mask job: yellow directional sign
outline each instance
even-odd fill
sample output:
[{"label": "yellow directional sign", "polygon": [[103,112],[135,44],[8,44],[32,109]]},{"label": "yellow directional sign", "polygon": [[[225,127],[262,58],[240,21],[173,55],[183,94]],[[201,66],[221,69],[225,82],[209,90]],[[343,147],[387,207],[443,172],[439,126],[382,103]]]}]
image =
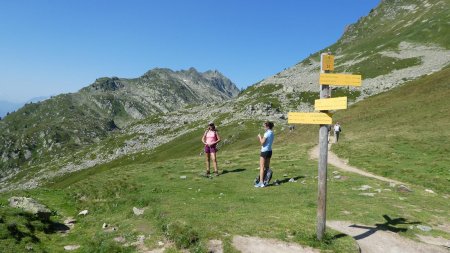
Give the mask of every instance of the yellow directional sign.
[{"label": "yellow directional sign", "polygon": [[322,70],[327,71],[333,71],[334,69],[334,55],[323,55],[322,60]]},{"label": "yellow directional sign", "polygon": [[332,119],[331,114],[323,113],[309,113],[293,112],[289,112],[288,115],[288,123],[291,124],[295,123],[302,124],[332,124]]},{"label": "yellow directional sign", "polygon": [[361,75],[340,74],[322,73],[320,75],[319,82],[322,86],[323,84],[327,85],[331,85],[350,86],[361,86]]},{"label": "yellow directional sign", "polygon": [[315,100],[315,109],[316,111],[325,110],[332,110],[347,109],[347,97],[339,97],[335,98],[331,98],[319,99]]}]

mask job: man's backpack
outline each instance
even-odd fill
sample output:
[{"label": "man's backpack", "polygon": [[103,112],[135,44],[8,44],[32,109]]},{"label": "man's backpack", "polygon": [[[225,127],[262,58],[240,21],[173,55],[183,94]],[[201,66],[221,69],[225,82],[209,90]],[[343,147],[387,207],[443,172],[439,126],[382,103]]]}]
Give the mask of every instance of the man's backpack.
[{"label": "man's backpack", "polygon": [[[265,185],[268,185],[272,177],[273,173],[271,169],[269,168],[268,168],[264,170],[264,181],[263,181]],[[255,179],[255,184],[258,184],[260,181],[259,174]]]}]

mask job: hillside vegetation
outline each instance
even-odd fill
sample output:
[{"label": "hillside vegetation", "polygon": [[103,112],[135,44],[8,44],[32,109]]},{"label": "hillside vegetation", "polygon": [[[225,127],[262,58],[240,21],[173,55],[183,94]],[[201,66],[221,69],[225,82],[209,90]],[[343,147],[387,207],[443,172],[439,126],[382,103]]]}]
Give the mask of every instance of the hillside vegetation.
[{"label": "hillside vegetation", "polygon": [[427,76],[386,93],[375,96],[354,105],[351,110],[339,111],[335,116],[335,120],[341,122],[344,129],[345,143],[333,146],[333,150],[342,157],[348,158],[350,163],[374,173],[401,181],[423,186],[443,194],[450,194],[450,173],[449,169],[450,159],[447,155],[450,150],[450,143],[446,140],[450,139],[450,126],[448,116],[450,112],[450,68],[446,68],[442,72]]},{"label": "hillside vegetation", "polygon": [[[144,236],[143,244],[136,247],[159,248],[162,241],[169,252],[178,252],[185,247],[192,252],[206,252],[207,241],[211,239],[223,240],[225,252],[235,252],[231,243],[233,235],[251,235],[295,242],[321,249],[325,252],[358,252],[352,239],[329,229],[323,243],[315,240],[315,223],[317,178],[317,161],[308,160],[308,152],[317,142],[318,126],[299,126],[291,133],[283,123],[275,126],[276,139],[272,166],[280,185],[261,189],[254,188],[252,182],[258,171],[258,146],[255,135],[262,130],[260,121],[245,121],[241,124],[224,124],[219,131],[225,140],[239,132],[239,138],[222,147],[218,155],[222,175],[211,180],[201,176],[204,170],[204,158],[200,155],[202,130],[186,134],[154,150],[123,157],[102,165],[59,178],[52,183],[34,190],[3,193],[0,198],[2,203],[0,229],[3,247],[21,252],[27,245],[41,251],[58,252],[66,245],[81,245],[79,252],[135,252],[137,248],[123,244],[135,242]],[[448,146],[434,147],[437,127],[428,128],[430,122],[445,123],[441,116],[449,107],[447,93],[438,91],[448,86],[449,68],[440,72],[410,83],[393,91],[370,98],[338,113],[335,118],[342,122],[344,130],[340,144],[332,146],[339,154],[349,156],[350,162],[375,173],[407,182],[411,192],[406,192],[387,183],[340,171],[341,179],[334,178],[336,168],[329,167],[328,219],[345,220],[371,225],[384,222],[382,215],[404,219],[406,223],[394,225],[401,235],[412,238],[425,233],[411,227],[408,223],[432,226],[433,230],[426,235],[441,236],[448,239],[450,235],[439,230],[439,226],[448,223],[448,194],[445,190],[448,185],[449,170],[440,170],[440,179],[433,174],[449,161],[437,157],[439,153],[448,150]],[[6,207],[6,200],[13,195],[26,195],[37,199],[55,211],[53,222],[61,222],[68,217],[77,217],[76,226],[65,236],[46,228],[47,224],[25,217],[18,221],[16,211]],[[359,188],[364,185],[372,186],[367,192],[374,193],[373,197],[363,196]],[[436,169],[425,170],[423,164],[435,159]],[[133,215],[132,207],[145,208],[144,216]],[[116,228],[114,232],[101,228],[104,222]],[[90,210],[87,216],[77,216],[78,212],[85,209]],[[407,141],[412,154],[402,149]],[[430,101],[430,106],[418,105],[419,101]],[[126,239],[123,243],[113,241],[120,236]],[[436,190],[437,194],[425,192],[430,188]],[[7,228],[16,223],[13,233]],[[407,166],[409,173],[399,173]],[[380,129],[374,129],[373,124],[380,125]],[[444,136],[448,136],[449,130],[444,130]],[[287,182],[292,177],[297,182]],[[410,134],[419,130],[419,135]],[[397,147],[396,140],[402,140]],[[383,153],[390,148],[390,153]]]}]

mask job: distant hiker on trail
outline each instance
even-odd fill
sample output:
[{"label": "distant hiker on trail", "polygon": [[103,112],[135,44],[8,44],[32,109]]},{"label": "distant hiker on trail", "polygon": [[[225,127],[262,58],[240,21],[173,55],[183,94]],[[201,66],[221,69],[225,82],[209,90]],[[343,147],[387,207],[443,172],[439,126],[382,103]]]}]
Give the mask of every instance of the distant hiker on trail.
[{"label": "distant hiker on trail", "polygon": [[260,179],[258,184],[255,184],[255,187],[266,187],[268,182],[264,182],[264,174],[265,170],[270,168],[270,162],[272,155],[272,146],[274,139],[274,134],[272,130],[274,126],[273,122],[266,121],[263,126],[264,126],[265,132],[263,136],[262,136],[258,133],[258,138],[261,145],[262,145],[261,149],[260,158],[260,172],[259,179]]},{"label": "distant hiker on trail", "polygon": [[339,135],[341,131],[341,127],[339,123],[340,122],[336,122],[335,126],[334,124],[334,129],[335,143],[337,143],[339,139]]},{"label": "distant hiker on trail", "polygon": [[217,154],[217,145],[220,141],[221,140],[217,130],[216,129],[214,123],[210,122],[212,123],[209,123],[208,128],[205,132],[202,138],[202,141],[205,145],[204,150],[206,157],[206,176],[209,177],[210,175],[210,161],[212,158],[214,168],[214,172],[217,177],[219,174],[218,170],[216,152]]}]

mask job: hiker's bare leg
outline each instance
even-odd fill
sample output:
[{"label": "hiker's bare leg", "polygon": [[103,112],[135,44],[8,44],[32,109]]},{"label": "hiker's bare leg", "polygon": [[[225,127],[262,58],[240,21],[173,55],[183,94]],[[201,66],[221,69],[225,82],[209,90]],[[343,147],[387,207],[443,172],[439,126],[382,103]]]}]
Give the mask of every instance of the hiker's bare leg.
[{"label": "hiker's bare leg", "polygon": [[211,158],[213,162],[214,172],[218,174],[218,170],[217,161],[216,153],[211,153],[210,156],[211,154]]},{"label": "hiker's bare leg", "polygon": [[206,157],[206,173],[209,174],[210,172],[210,153],[205,153]]},{"label": "hiker's bare leg", "polygon": [[261,184],[264,180],[264,171],[265,161],[266,159],[262,157],[260,157],[260,182]]},{"label": "hiker's bare leg", "polygon": [[265,161],[264,167],[267,169],[268,168],[270,168],[270,162],[271,158],[266,158]]}]

